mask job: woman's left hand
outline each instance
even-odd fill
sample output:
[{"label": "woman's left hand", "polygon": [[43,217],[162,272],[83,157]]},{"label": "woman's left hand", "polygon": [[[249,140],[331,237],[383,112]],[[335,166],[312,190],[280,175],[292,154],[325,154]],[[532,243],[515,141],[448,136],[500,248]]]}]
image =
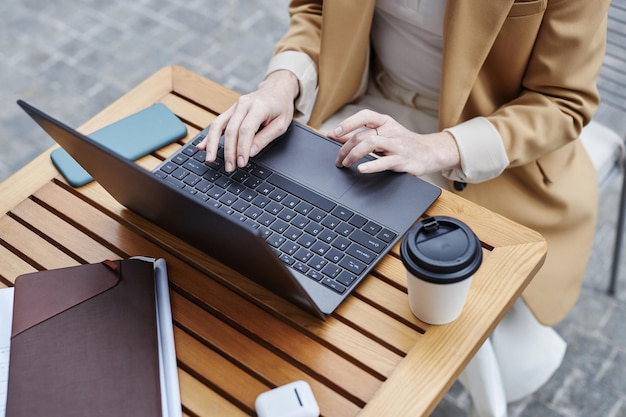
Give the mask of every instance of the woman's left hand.
[{"label": "woman's left hand", "polygon": [[405,172],[418,176],[460,166],[460,158],[459,151],[454,138],[450,132],[442,132],[423,135],[410,131],[389,116],[369,110],[362,110],[341,122],[328,137],[343,144],[338,154],[336,165],[340,167],[350,167],[365,156],[372,153],[378,156],[377,159],[359,164],[357,168],[360,173],[370,173],[388,170],[399,172]]}]

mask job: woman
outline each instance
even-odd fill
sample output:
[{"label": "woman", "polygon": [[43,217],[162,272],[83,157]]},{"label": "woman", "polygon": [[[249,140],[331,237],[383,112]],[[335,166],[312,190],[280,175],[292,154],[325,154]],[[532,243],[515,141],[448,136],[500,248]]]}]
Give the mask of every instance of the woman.
[{"label": "woman", "polygon": [[[578,296],[593,238],[597,208],[597,186],[594,168],[577,137],[597,107],[599,98],[595,83],[604,55],[608,0],[528,0],[455,0],[372,0],[292,1],[290,6],[291,23],[288,32],[278,43],[266,77],[256,91],[241,97],[237,103],[214,121],[207,140],[199,146],[207,149],[207,160],[213,160],[220,134],[225,134],[225,157],[228,169],[245,165],[248,159],[284,131],[295,114],[343,144],[336,165],[349,166],[371,151],[381,156],[375,161],[358,167],[364,173],[388,169],[424,176],[441,186],[542,233],[550,246],[545,264],[523,294],[522,314],[529,309],[533,317],[547,327],[562,321]],[[515,399],[536,388],[527,388],[507,396]],[[556,367],[564,350],[556,347]]]}]

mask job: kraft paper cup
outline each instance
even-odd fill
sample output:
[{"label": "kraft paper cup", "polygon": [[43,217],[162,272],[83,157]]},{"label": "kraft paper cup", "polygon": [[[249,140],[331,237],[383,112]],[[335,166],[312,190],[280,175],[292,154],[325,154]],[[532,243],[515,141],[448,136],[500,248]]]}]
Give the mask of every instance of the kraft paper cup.
[{"label": "kraft paper cup", "polygon": [[450,323],[461,314],[473,276],[482,263],[482,251],[479,240],[469,227],[458,219],[444,216],[435,216],[426,218],[412,227],[404,237],[401,246],[401,258],[407,270],[407,282],[409,305],[414,315],[419,319],[427,323],[437,325]]}]

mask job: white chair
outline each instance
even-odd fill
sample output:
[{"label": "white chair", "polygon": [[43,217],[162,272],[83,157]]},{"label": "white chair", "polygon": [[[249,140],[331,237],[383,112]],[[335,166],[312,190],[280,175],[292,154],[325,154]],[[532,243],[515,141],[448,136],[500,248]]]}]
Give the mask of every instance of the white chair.
[{"label": "white chair", "polygon": [[582,131],[580,138],[592,160],[597,173],[600,192],[603,192],[614,179],[621,174],[621,187],[617,221],[615,242],[613,254],[609,284],[607,291],[609,295],[614,295],[620,263],[620,256],[622,245],[626,212],[626,148],[625,139],[610,128],[596,121],[592,120]]}]

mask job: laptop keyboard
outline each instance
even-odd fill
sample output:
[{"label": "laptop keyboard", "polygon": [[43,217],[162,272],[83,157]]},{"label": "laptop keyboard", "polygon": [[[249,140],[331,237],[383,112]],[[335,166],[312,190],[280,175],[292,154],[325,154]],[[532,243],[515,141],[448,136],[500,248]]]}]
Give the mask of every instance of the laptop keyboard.
[{"label": "laptop keyboard", "polygon": [[205,137],[203,131],[153,171],[156,176],[193,196],[257,230],[272,248],[281,261],[315,281],[341,294],[353,285],[379,254],[386,250],[397,234],[311,190],[302,186],[283,176],[253,162],[230,173],[224,171],[223,150],[221,144],[216,160],[211,163],[205,162],[205,152],[197,150],[196,146]]}]

